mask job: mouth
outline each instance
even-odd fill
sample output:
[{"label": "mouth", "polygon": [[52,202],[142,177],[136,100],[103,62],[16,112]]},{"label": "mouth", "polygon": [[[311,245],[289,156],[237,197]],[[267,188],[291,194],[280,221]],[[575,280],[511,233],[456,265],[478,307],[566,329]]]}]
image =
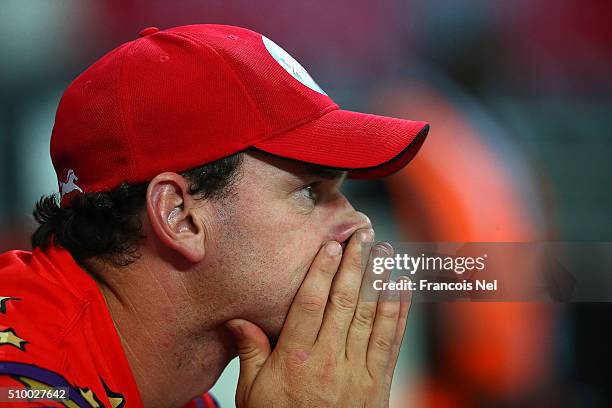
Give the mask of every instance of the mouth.
[{"label": "mouth", "polygon": [[344,251],[345,250],[348,243],[348,240],[341,242],[340,244],[342,248],[343,253]]}]

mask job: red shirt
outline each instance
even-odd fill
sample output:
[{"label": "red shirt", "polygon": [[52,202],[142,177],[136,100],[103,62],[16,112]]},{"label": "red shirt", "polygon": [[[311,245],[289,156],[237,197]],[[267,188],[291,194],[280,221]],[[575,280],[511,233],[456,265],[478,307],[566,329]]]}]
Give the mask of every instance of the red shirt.
[{"label": "red shirt", "polygon": [[[54,405],[48,401],[38,401],[39,405],[48,406],[130,408],[143,406],[137,387],[117,333],[103,297],[92,277],[78,265],[66,250],[52,246],[46,251],[11,251],[0,255],[0,388],[6,395],[6,387],[22,389],[26,387],[68,387],[70,400]],[[185,406],[211,408],[218,406],[209,394],[205,394]],[[8,403],[0,398],[0,406],[37,406],[32,402]]]}]

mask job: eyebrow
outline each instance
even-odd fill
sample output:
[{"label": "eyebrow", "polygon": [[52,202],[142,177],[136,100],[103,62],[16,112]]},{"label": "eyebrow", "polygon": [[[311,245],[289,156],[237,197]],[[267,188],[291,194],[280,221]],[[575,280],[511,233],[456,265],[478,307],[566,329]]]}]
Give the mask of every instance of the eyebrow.
[{"label": "eyebrow", "polygon": [[346,171],[314,165],[310,165],[306,166],[305,171],[307,174],[318,177],[328,180],[335,180],[343,178],[346,174]]}]

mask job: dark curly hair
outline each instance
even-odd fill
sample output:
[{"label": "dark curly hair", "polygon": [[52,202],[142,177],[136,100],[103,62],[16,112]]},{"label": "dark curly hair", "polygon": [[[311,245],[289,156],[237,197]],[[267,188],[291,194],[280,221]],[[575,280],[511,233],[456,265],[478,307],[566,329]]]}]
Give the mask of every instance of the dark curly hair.
[{"label": "dark curly hair", "polygon": [[[75,196],[69,207],[60,207],[58,193],[39,198],[33,211],[34,218],[39,224],[31,239],[32,247],[46,250],[52,242],[66,249],[78,263],[90,257],[100,257],[119,266],[126,265],[138,258],[137,245],[143,238],[140,216],[145,205],[148,182],[135,184],[124,183],[110,191],[86,193]],[[199,199],[220,199],[230,195],[243,159],[243,153],[239,153],[181,173],[190,184],[190,194],[197,195]]]}]

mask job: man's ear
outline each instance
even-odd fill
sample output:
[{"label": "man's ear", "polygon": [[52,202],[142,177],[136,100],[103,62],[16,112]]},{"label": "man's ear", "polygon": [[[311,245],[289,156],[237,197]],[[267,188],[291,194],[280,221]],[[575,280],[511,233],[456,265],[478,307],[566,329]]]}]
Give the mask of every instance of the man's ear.
[{"label": "man's ear", "polygon": [[165,172],[158,175],[150,181],[146,195],[147,212],[151,226],[157,237],[163,244],[179,253],[189,261],[195,263],[202,261],[205,254],[205,248],[206,232],[202,223],[195,215],[194,208],[194,198],[190,195],[188,182],[181,176],[175,173]]}]

